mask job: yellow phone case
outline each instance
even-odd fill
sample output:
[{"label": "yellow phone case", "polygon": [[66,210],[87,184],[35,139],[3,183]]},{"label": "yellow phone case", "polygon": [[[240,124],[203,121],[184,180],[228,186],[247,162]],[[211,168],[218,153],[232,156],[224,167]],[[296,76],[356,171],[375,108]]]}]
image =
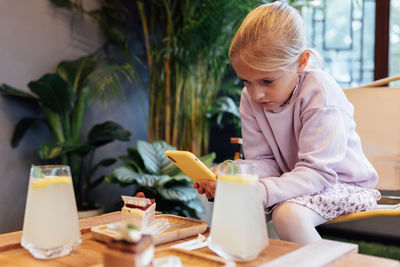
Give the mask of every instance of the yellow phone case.
[{"label": "yellow phone case", "polygon": [[195,182],[202,179],[207,179],[211,180],[216,181],[216,175],[202,162],[195,155],[188,151],[178,151],[170,150],[165,152],[165,154],[171,162],[172,162],[181,170]]}]

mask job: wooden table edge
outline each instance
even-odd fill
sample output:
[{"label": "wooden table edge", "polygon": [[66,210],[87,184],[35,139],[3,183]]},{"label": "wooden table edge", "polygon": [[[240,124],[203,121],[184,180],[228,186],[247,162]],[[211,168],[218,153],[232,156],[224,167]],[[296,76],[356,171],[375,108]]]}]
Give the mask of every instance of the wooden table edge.
[{"label": "wooden table edge", "polygon": [[[365,267],[374,266],[387,267],[400,267],[400,262],[397,260],[355,253],[357,254],[352,254],[345,258],[339,260],[332,265],[338,267],[351,266],[361,266]],[[120,212],[118,211],[84,219],[79,220],[82,235],[87,237],[89,232],[92,227],[104,224],[114,223],[120,220]],[[0,253],[9,250],[21,248],[20,243],[22,235],[22,231],[17,231],[8,233],[0,234]],[[288,252],[293,251],[303,246],[302,244],[279,240],[269,239],[271,245],[276,245],[278,244],[285,248]],[[169,247],[174,244],[190,240],[197,237],[192,237],[164,244],[157,246],[157,248]],[[211,255],[217,255],[210,250],[204,248],[197,251]],[[210,229],[208,229],[204,235],[208,235]]]}]

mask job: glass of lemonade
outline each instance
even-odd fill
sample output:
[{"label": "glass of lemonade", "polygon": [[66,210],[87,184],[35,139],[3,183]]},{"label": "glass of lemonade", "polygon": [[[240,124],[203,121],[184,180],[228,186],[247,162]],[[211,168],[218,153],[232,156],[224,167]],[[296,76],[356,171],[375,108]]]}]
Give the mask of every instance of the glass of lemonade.
[{"label": "glass of lemonade", "polygon": [[69,166],[57,165],[47,165],[45,166],[32,166],[30,173],[30,177],[25,212],[21,245],[29,251],[35,258],[44,259],[49,259],[64,256],[70,253],[75,247],[81,243],[81,236],[78,218],[77,209],[73,188],[70,170]]},{"label": "glass of lemonade", "polygon": [[244,163],[228,162],[222,163],[219,169],[218,176],[211,227],[211,235],[210,249],[222,257],[228,259],[236,261],[248,261],[256,258],[259,254],[268,244],[267,226],[260,193],[258,177],[254,173],[252,163]]}]

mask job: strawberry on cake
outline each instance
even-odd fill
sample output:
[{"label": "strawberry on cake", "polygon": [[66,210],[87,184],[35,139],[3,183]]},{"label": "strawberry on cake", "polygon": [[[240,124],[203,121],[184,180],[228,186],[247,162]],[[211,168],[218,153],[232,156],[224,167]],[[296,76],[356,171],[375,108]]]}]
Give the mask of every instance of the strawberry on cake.
[{"label": "strawberry on cake", "polygon": [[150,199],[145,197],[144,193],[138,192],[135,197],[125,196],[121,196],[124,202],[124,206],[122,209],[121,217],[121,221],[123,225],[131,225],[140,231],[144,229],[151,224],[154,220],[155,214],[156,204],[154,199]]}]

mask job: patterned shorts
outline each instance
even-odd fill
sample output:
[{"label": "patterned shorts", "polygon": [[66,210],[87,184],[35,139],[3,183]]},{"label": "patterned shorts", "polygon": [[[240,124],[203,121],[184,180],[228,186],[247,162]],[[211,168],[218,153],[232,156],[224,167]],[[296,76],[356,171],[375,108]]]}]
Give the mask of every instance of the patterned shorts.
[{"label": "patterned shorts", "polygon": [[376,208],[377,202],[380,199],[381,195],[379,191],[375,189],[369,189],[361,187],[357,185],[340,182],[337,182],[334,186],[323,190],[322,192],[311,195],[299,196],[277,204],[268,212],[270,212],[279,205],[288,202],[297,203],[313,210],[327,220],[331,220],[341,215],[346,214],[369,210]]}]

